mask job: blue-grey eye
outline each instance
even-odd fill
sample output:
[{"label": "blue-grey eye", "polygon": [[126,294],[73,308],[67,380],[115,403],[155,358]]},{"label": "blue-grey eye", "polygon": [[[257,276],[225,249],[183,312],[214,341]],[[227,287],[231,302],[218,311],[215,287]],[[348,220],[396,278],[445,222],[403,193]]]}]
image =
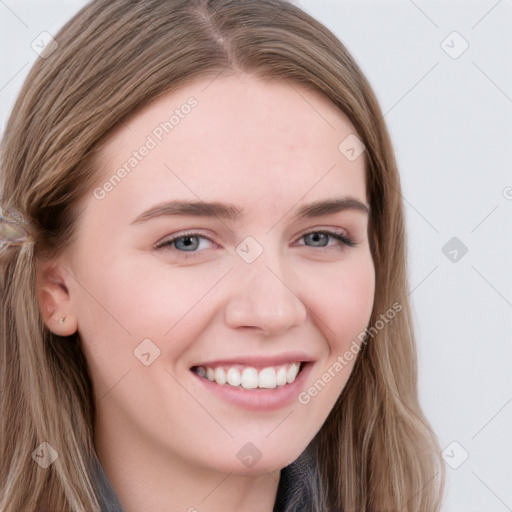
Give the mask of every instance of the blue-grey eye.
[{"label": "blue-grey eye", "polygon": [[321,231],[313,231],[302,236],[304,240],[308,239],[314,243],[308,246],[315,247],[328,247],[329,242],[329,238],[336,240],[340,243],[350,247],[354,247],[356,245],[354,241],[346,235],[332,231],[326,230]]},{"label": "blue-grey eye", "polygon": [[309,239],[311,241],[315,244],[320,244],[315,246],[325,247],[328,244],[330,235],[320,232],[313,232],[315,233],[310,233],[306,235],[303,236],[305,240]]},{"label": "blue-grey eye", "polygon": [[195,236],[181,236],[183,237],[176,238],[173,242],[176,248],[182,250],[188,251],[192,251],[196,250],[199,246],[199,237]]}]

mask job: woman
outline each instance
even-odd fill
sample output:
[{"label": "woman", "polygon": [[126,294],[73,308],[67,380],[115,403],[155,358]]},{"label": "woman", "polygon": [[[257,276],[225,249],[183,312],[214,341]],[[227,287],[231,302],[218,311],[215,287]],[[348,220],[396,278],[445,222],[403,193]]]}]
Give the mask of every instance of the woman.
[{"label": "woman", "polygon": [[389,137],[372,89],[343,45],[323,26],[288,1],[110,0],[91,2],[56,35],[57,44],[32,69],[8,122],[2,147],[3,268],[2,275],[1,511],[195,510],[308,511],[439,511],[444,477],[437,442],[418,404],[415,348],[407,295],[404,222],[399,179]]}]

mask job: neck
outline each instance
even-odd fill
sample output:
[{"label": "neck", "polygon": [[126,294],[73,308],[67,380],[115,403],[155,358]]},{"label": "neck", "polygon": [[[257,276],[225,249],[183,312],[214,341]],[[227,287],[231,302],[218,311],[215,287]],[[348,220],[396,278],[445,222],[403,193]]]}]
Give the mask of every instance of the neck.
[{"label": "neck", "polygon": [[[99,486],[106,499],[101,509],[110,512],[138,512],[143,509],[158,512],[236,512],[242,510],[249,512],[273,512],[280,475],[279,471],[257,475],[237,475],[233,473],[225,474],[211,469],[191,465],[189,461],[171,460],[160,453],[152,453],[146,445],[131,443],[124,447],[122,440],[118,437],[106,443],[100,438],[96,438],[97,457],[96,464]],[[116,497],[119,502],[116,507]]]}]

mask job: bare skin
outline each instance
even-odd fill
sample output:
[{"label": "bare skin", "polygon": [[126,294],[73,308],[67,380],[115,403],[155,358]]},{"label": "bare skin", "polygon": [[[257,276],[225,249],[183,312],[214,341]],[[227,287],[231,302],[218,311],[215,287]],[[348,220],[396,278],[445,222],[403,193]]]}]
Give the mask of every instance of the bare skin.
[{"label": "bare skin", "polygon": [[[157,512],[272,512],[281,469],[297,458],[320,429],[346,383],[356,358],[349,361],[305,404],[297,399],[320,379],[367,326],[373,305],[375,273],[367,235],[368,213],[353,207],[311,218],[297,218],[299,207],[321,200],[349,198],[367,206],[364,154],[350,162],[337,147],[354,129],[344,114],[323,96],[288,83],[263,81],[247,74],[199,81],[163,96],[114,130],[97,161],[100,191],[86,195],[75,243],[57,258],[40,264],[40,302],[47,326],[62,337],[79,331],[94,383],[96,408],[95,441],[100,461],[127,512],[150,510]],[[263,356],[309,362],[307,375],[290,402],[272,409],[252,409],[219,395],[191,369],[201,363],[227,359],[250,360]],[[245,211],[237,220],[217,216],[165,215],[134,223],[145,210],[170,200],[232,203]],[[169,133],[156,129],[192,96],[198,101],[194,107],[181,109],[179,120]],[[104,185],[136,152],[141,160],[113,186]],[[354,247],[321,232],[334,231],[355,242]],[[190,235],[156,249],[157,245],[185,233]],[[147,151],[139,150],[151,136],[156,145]]]}]

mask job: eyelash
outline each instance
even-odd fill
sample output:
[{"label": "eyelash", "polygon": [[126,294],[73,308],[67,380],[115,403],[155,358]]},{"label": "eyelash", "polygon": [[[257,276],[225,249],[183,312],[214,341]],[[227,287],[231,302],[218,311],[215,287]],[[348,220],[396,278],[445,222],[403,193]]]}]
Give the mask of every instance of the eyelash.
[{"label": "eyelash", "polygon": [[[301,235],[300,239],[312,234],[321,234],[329,236],[337,240],[347,247],[355,247],[357,244],[347,235],[335,231],[325,230],[316,230],[310,231]],[[156,250],[164,250],[172,247],[173,243],[181,239],[197,237],[206,239],[215,244],[211,239],[200,233],[194,232],[186,232],[170,238],[158,244],[153,248]],[[176,251],[183,259],[187,259],[197,257],[201,251],[184,251],[176,249]],[[330,249],[330,247],[317,247],[320,249]],[[314,248],[314,246],[305,246],[310,247]]]}]

